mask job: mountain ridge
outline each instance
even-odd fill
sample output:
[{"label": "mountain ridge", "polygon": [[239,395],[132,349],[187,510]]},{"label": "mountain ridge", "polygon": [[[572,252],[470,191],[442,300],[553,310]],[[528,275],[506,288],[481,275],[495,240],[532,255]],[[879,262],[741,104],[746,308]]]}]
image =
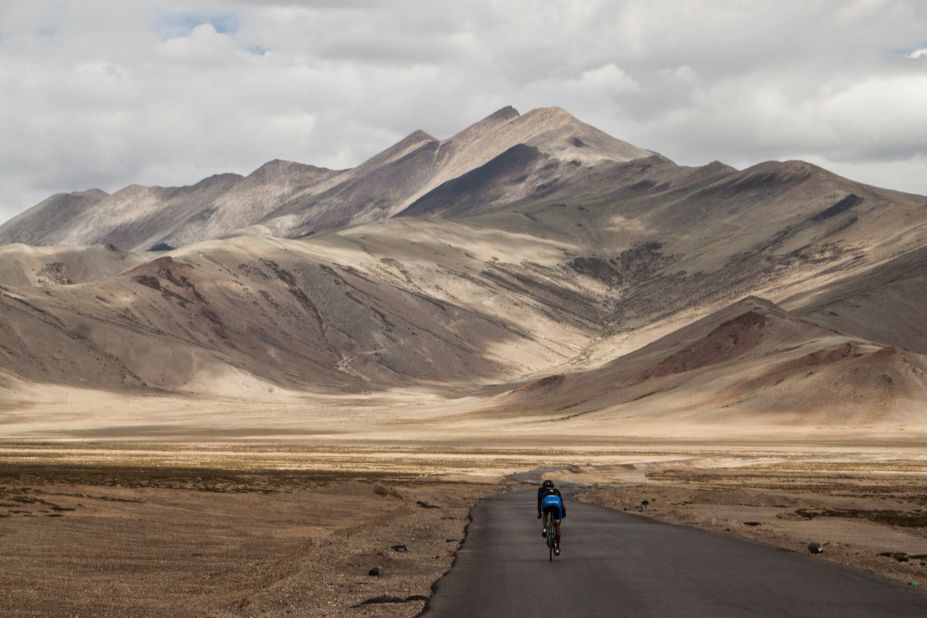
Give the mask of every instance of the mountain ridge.
[{"label": "mountain ridge", "polygon": [[[0,243],[57,244],[114,244],[122,248],[141,250],[159,244],[175,246],[228,234],[254,226],[278,235],[294,237],[392,217],[431,190],[480,166],[517,144],[526,143],[556,157],[570,157],[590,163],[605,158],[620,160],[653,154],[619,141],[575,119],[562,108],[539,108],[523,115],[508,105],[442,141],[419,129],[350,170],[331,170],[311,165],[275,160],[265,163],[246,176],[228,173],[216,174],[191,185],[172,187],[129,185],[111,194],[87,194],[80,205],[89,212],[63,217],[58,203],[65,198],[54,196],[0,226]],[[407,186],[391,191],[383,191],[385,178]],[[261,193],[265,204],[252,208],[255,191]],[[159,216],[158,210],[172,211],[168,219]],[[287,176],[287,187],[280,187],[280,176]],[[580,133],[592,144],[582,143]],[[568,138],[583,146],[572,145]]]},{"label": "mountain ridge", "polygon": [[[0,242],[42,245],[78,245],[111,244],[127,249],[144,250],[154,246],[177,246],[236,233],[270,233],[285,237],[298,237],[401,215],[408,216],[442,195],[453,193],[453,186],[517,145],[533,147],[560,169],[547,169],[531,183],[561,185],[589,177],[575,172],[657,156],[675,166],[663,156],[622,142],[588,125],[558,107],[537,108],[521,115],[514,107],[506,106],[441,141],[419,128],[356,167],[345,170],[333,170],[312,165],[276,159],[263,164],[245,176],[228,173],[215,174],[191,185],[172,187],[129,185],[111,194],[96,189],[55,195],[0,226]],[[765,175],[772,174],[782,181],[808,175],[851,183],[816,165],[794,160],[762,162],[740,171],[758,188],[774,179]],[[499,192],[493,203],[504,205],[530,196],[530,190]],[[738,171],[717,161],[695,168],[708,175]]]},{"label": "mountain ridge", "polygon": [[[920,320],[927,260],[927,199],[858,183],[802,161],[764,162],[740,171],[717,161],[693,168],[607,137],[554,107],[522,113],[505,108],[442,141],[418,130],[351,170],[335,170],[271,160],[247,176],[217,175],[186,188],[130,186],[109,196],[93,191],[56,197],[51,206],[69,215],[65,231],[30,212],[33,233],[99,232],[95,245],[62,247],[0,246],[0,406],[37,410],[82,392],[126,402],[152,396],[247,402],[293,401],[299,410],[323,409],[327,428],[334,418],[403,419],[404,427],[516,427],[530,436],[552,429],[581,436],[624,431],[631,435],[664,435],[667,426],[711,436],[732,424],[774,432],[806,432],[826,424],[842,432],[927,432],[927,333]],[[304,428],[322,418],[307,412],[266,422]]]}]

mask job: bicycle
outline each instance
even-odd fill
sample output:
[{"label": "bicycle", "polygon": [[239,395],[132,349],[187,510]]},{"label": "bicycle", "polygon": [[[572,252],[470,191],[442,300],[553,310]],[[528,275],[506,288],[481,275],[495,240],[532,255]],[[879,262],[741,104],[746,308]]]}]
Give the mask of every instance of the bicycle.
[{"label": "bicycle", "polygon": [[549,561],[552,561],[554,556],[554,549],[556,545],[555,536],[556,532],[553,513],[548,515],[546,527],[546,541],[549,551]]}]

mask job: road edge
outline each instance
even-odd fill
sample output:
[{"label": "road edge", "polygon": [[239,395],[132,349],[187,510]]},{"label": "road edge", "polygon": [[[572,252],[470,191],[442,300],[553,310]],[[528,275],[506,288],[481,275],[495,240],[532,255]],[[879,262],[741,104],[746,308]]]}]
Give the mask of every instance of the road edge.
[{"label": "road edge", "polygon": [[431,585],[424,605],[422,609],[414,618],[420,618],[426,615],[431,608],[432,600],[437,592],[441,583],[453,569],[457,563],[460,551],[466,542],[468,538],[470,527],[473,522],[473,511],[485,500],[491,496],[487,496],[478,499],[470,508],[467,515],[467,522],[464,528],[462,538],[455,551],[450,565]]}]

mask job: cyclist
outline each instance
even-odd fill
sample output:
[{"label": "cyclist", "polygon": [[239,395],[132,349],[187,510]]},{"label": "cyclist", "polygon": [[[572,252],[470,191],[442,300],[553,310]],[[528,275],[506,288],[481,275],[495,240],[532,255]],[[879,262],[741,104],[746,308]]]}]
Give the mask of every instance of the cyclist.
[{"label": "cyclist", "polygon": [[553,517],[555,529],[555,546],[554,551],[559,557],[560,551],[561,527],[561,521],[566,515],[564,502],[560,491],[554,487],[554,482],[548,479],[539,488],[537,494],[537,499],[538,519],[542,518],[542,536],[546,537],[546,530],[548,517]]}]

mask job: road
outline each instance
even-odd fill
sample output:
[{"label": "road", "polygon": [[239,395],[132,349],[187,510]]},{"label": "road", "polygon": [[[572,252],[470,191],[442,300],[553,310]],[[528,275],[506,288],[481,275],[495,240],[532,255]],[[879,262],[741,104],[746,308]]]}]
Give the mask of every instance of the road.
[{"label": "road", "polygon": [[809,555],[800,555],[755,543],[685,527],[669,525],[568,499],[562,542],[562,555],[551,563],[540,532],[533,491],[498,495],[475,507],[472,522],[454,567],[439,583],[425,615],[431,617],[603,616],[668,617],[776,616],[853,617],[927,617],[927,595],[885,583]]}]

